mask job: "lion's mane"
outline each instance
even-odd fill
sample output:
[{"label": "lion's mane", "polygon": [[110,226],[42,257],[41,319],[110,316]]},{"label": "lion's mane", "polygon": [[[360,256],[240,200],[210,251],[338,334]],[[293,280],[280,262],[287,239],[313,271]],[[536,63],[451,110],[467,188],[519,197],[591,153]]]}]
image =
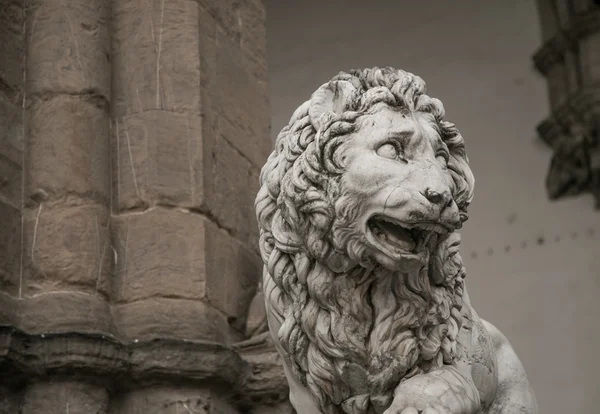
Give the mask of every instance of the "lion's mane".
[{"label": "lion's mane", "polygon": [[455,183],[454,199],[459,207],[463,221],[473,194],[473,177],[469,168],[462,137],[454,125],[443,120],[444,110],[440,101],[425,95],[425,85],[421,78],[400,70],[389,68],[374,68],[340,73],[330,81],[350,81],[360,94],[346,100],[340,113],[331,113],[318,122],[310,116],[311,100],[298,108],[278,136],[275,148],[261,172],[259,192],[255,204],[260,230],[260,250],[265,267],[263,284],[269,317],[275,319],[280,326],[276,340],[293,375],[313,394],[324,413],[381,413],[391,402],[394,389],[401,380],[441,365],[453,363],[456,353],[456,340],[460,327],[464,271],[442,276],[447,247],[442,239],[431,254],[428,266],[413,274],[392,274],[373,262],[367,246],[351,224],[356,219],[360,198],[346,193],[343,187],[344,164],[336,151],[350,133],[360,128],[360,118],[379,109],[383,105],[405,111],[426,113],[450,151],[449,171]]}]

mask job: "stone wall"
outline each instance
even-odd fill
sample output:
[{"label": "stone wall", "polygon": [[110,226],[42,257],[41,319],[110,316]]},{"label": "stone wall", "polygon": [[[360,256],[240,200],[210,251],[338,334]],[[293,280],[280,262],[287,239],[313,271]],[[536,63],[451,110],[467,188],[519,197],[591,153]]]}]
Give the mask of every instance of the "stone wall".
[{"label": "stone wall", "polygon": [[0,308],[0,413],[142,413],[209,413],[268,412],[276,402],[285,401],[285,384],[252,393],[253,365],[244,359],[247,346],[231,346],[246,339],[246,316],[261,274],[253,201],[258,188],[258,173],[270,150],[265,35],[265,10],[260,0],[6,0],[0,6]]}]

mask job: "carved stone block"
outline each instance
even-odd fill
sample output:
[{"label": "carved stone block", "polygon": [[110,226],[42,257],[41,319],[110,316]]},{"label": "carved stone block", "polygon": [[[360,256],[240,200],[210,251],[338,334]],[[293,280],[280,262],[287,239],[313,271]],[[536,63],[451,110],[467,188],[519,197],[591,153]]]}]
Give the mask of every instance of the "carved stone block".
[{"label": "carved stone block", "polygon": [[113,72],[114,92],[112,114],[119,117],[152,109],[200,114],[201,104],[200,94],[201,64],[200,56],[201,44],[204,40],[200,35],[202,25],[210,25],[210,17],[201,19],[203,24],[199,24],[198,4],[194,1],[182,0],[150,0],[141,3],[135,0],[113,2]]},{"label": "carved stone block", "polygon": [[113,178],[114,193],[113,200],[118,211],[140,208],[159,204],[186,207],[195,207],[200,205],[204,198],[204,181],[205,170],[210,171],[210,164],[206,165],[200,115],[152,110],[114,119],[111,127],[113,146],[112,162],[115,167]]},{"label": "carved stone block", "polygon": [[108,280],[112,270],[112,258],[110,247],[108,228],[108,210],[104,207],[95,205],[75,206],[66,207],[61,204],[41,204],[36,208],[26,209],[24,213],[23,236],[24,252],[22,288],[24,297],[43,292],[71,290],[94,294],[108,295]]},{"label": "carved stone block", "polygon": [[217,40],[219,47],[216,54],[216,81],[213,89],[209,91],[218,119],[219,132],[256,166],[263,164],[270,149],[270,141],[264,138],[269,136],[269,118],[267,85],[266,81],[256,78],[240,51],[240,46],[227,37],[221,30],[217,30]]},{"label": "carved stone block", "polygon": [[[157,208],[144,213],[124,215],[115,220],[115,236],[118,241],[115,246],[116,268],[113,299],[132,312],[148,319],[143,324],[132,316],[126,316],[132,321],[124,330],[127,337],[131,337],[130,329],[152,331],[186,331],[185,325],[190,323],[187,335],[204,337],[208,334],[194,324],[202,322],[216,327],[208,329],[214,337],[219,330],[226,333],[230,324],[241,333],[243,329],[244,318],[254,294],[260,269],[260,258],[227,233],[199,214],[185,213],[169,209]],[[152,310],[151,306],[169,307],[168,303],[173,303],[173,311]],[[153,298],[157,300],[141,304],[138,312],[133,304]],[[185,316],[178,312],[197,312],[200,314]],[[181,306],[187,308],[190,301],[189,310],[176,310]],[[155,313],[160,313],[162,317],[156,318]],[[148,321],[152,326],[143,326]],[[206,311],[210,315],[199,315]],[[136,246],[133,250],[128,246]]]},{"label": "carved stone block", "polygon": [[169,298],[150,298],[128,303],[113,306],[113,313],[115,328],[115,333],[118,337],[128,341],[147,341],[164,338],[192,340],[206,340],[218,343],[227,343],[237,339],[234,332],[230,330],[225,316],[206,303],[198,300],[175,299]]},{"label": "carved stone block", "polygon": [[66,95],[62,94],[47,100],[37,99],[30,103],[26,117],[27,129],[27,163],[25,167],[26,181],[25,195],[27,199],[34,198],[39,200],[75,197],[107,203],[110,197],[109,180],[110,176],[108,147],[106,139],[108,135],[108,120],[105,108],[97,106],[98,102],[91,97]]},{"label": "carved stone block", "polygon": [[156,205],[177,206],[207,213],[221,225],[230,231],[248,246],[253,246],[258,236],[253,204],[253,199],[258,187],[258,169],[224,137],[215,137],[217,132],[211,129],[206,120],[200,116],[162,111],[148,111],[114,120],[112,128],[114,154],[111,159],[116,169],[113,179],[114,192],[113,201],[119,211],[144,208]]}]

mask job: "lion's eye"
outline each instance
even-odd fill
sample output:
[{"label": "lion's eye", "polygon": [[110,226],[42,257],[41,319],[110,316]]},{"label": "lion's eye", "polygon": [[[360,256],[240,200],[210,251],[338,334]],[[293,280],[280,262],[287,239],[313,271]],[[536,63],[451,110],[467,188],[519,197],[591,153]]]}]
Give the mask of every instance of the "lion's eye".
[{"label": "lion's eye", "polygon": [[382,145],[376,151],[378,155],[384,158],[393,159],[397,159],[399,156],[399,150],[396,146],[391,143],[386,143]]}]

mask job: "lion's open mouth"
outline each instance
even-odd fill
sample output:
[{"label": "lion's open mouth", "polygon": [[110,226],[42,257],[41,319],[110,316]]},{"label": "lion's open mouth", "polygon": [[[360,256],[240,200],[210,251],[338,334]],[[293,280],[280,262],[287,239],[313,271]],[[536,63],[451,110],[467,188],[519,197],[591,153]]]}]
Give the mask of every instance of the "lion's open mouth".
[{"label": "lion's open mouth", "polygon": [[424,222],[407,224],[386,216],[376,215],[367,220],[368,235],[371,242],[377,245],[376,247],[380,249],[385,253],[393,256],[405,254],[414,254],[422,250],[423,246],[427,246],[433,235],[446,234],[451,230],[437,223]]}]

